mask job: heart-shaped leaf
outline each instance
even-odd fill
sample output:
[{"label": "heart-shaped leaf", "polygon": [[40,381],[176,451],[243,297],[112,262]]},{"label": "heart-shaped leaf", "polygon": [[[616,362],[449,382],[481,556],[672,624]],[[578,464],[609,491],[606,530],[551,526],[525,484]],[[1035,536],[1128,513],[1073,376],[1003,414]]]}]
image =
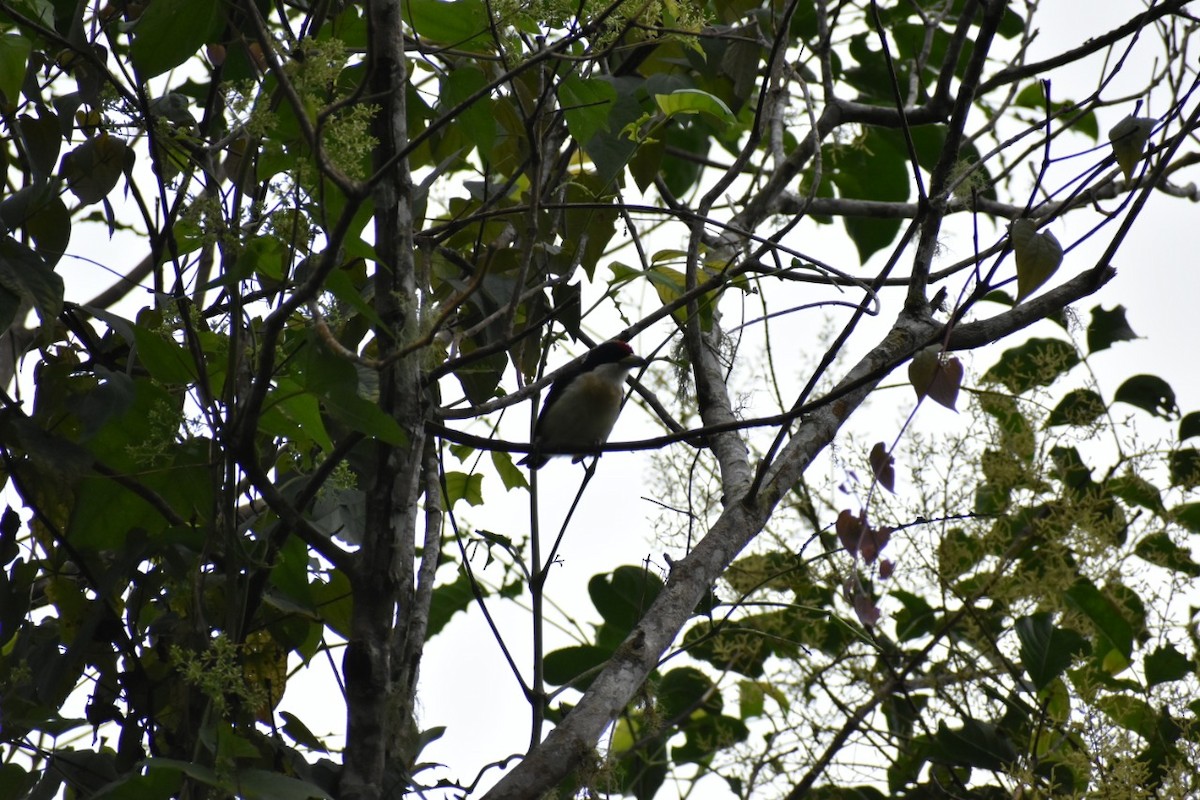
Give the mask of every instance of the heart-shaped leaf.
[{"label": "heart-shaped leaf", "polygon": [[964,373],[961,362],[954,356],[941,352],[940,347],[935,345],[918,352],[910,363],[908,370],[909,380],[920,399],[926,396],[945,407],[954,410],[957,396]]},{"label": "heart-shaped leaf", "polygon": [[1034,221],[1026,219],[1013,221],[1010,231],[1015,256],[1018,282],[1017,302],[1025,299],[1049,279],[1059,267],[1063,258],[1063,250],[1061,245],[1051,232],[1047,231],[1038,234]]},{"label": "heart-shaped leaf", "polygon": [[1148,118],[1136,118],[1131,115],[1121,120],[1108,133],[1114,155],[1126,179],[1131,179],[1135,167],[1142,156],[1144,147],[1154,127],[1156,120]]}]

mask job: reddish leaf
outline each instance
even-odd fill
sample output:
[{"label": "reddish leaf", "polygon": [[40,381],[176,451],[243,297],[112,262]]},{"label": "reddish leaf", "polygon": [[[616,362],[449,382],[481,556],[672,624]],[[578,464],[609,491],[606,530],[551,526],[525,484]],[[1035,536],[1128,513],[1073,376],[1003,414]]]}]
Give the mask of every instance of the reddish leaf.
[{"label": "reddish leaf", "polygon": [[854,606],[855,612],[862,624],[868,627],[872,627],[877,623],[881,616],[881,612],[870,596],[860,591],[854,597]]},{"label": "reddish leaf", "polygon": [[863,525],[858,516],[849,510],[843,510],[839,515],[835,524],[835,529],[840,542],[847,552],[855,556],[857,555]]},{"label": "reddish leaf", "polygon": [[926,396],[945,407],[954,410],[958,391],[961,384],[964,372],[961,362],[954,356],[940,352],[940,348],[935,345],[918,352],[914,357],[908,368],[909,380],[920,399]]},{"label": "reddish leaf", "polygon": [[890,540],[890,535],[894,529],[888,526],[876,528],[866,524],[860,537],[859,546],[863,561],[868,565],[874,563],[880,553],[887,545]]},{"label": "reddish leaf", "polygon": [[961,362],[954,356],[943,356],[938,370],[928,390],[929,397],[936,402],[951,410],[956,410],[955,405],[958,392],[961,385],[964,372]]},{"label": "reddish leaf", "polygon": [[910,382],[919,398],[924,398],[938,370],[938,354],[941,349],[937,346],[932,346],[924,349],[915,354],[907,369]]},{"label": "reddish leaf", "polygon": [[875,476],[879,483],[890,492],[894,492],[895,473],[894,468],[894,459],[888,452],[884,443],[880,442],[874,445],[868,458]]}]

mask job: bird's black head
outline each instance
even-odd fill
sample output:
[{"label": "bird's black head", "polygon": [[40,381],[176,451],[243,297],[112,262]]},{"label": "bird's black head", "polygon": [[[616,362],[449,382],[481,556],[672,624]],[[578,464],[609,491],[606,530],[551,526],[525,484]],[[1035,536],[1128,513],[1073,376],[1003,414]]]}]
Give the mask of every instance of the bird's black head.
[{"label": "bird's black head", "polygon": [[646,363],[635,356],[631,347],[627,342],[614,339],[599,344],[586,355],[582,366],[585,371],[605,364],[627,362],[633,366]]}]

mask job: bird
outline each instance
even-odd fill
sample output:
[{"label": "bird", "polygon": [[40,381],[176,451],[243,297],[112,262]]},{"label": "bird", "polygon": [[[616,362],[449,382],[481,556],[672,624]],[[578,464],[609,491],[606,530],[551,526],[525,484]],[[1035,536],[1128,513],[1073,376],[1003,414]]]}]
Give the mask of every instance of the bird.
[{"label": "bird", "polygon": [[626,341],[615,339],[598,345],[564,371],[553,383],[536,421],[531,452],[517,463],[536,471],[556,455],[573,455],[572,463],[580,463],[587,455],[596,454],[609,437],[620,412],[624,381],[631,370],[647,365],[648,361],[636,355]]}]

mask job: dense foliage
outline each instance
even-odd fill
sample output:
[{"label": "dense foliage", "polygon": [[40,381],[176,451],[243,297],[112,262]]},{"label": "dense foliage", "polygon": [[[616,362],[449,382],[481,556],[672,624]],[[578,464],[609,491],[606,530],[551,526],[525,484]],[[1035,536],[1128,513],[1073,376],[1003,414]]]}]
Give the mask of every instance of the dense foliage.
[{"label": "dense foliage", "polygon": [[[0,532],[0,797],[466,797],[653,795],[666,785],[747,797],[1186,797],[1200,792],[1196,629],[1188,599],[1200,575],[1188,538],[1200,531],[1200,415],[1181,413],[1167,379],[1140,373],[1107,387],[1091,368],[1136,338],[1122,306],[1070,310],[1111,281],[1130,230],[1151,223],[1150,198],[1186,197],[1197,120],[1194,21],[1184,0],[1140,4],[1104,34],[1047,48],[1038,4],[988,0],[746,0],[724,1],[242,0],[0,0],[0,329],[0,465],[8,489]],[[599,623],[568,646],[547,634],[558,586],[550,574],[563,533],[538,531],[539,481],[513,464],[528,440],[525,412],[569,355],[619,333],[656,361],[636,379],[629,410],[659,435],[615,448],[645,450],[666,558],[593,576],[587,587]],[[426,643],[466,617],[484,615],[507,666],[477,681],[519,687],[528,707],[475,779],[421,757],[443,728],[417,697]],[[320,703],[344,706],[345,738],[314,735],[312,718],[277,708],[295,674],[322,663],[336,673]],[[487,530],[464,523],[502,492],[529,500],[534,513]],[[904,412],[878,445],[846,427],[874,400]],[[495,611],[518,603],[532,618],[530,651],[517,652]],[[932,404],[961,409],[967,425],[939,436],[912,423]],[[807,473],[836,440],[841,487]],[[1055,79],[1071,68],[1089,73],[1089,87],[1065,97]],[[1175,426],[1164,443],[1130,431],[1164,421]],[[89,264],[118,276],[108,288],[88,284]],[[962,355],[1015,336],[977,365]]]}]

